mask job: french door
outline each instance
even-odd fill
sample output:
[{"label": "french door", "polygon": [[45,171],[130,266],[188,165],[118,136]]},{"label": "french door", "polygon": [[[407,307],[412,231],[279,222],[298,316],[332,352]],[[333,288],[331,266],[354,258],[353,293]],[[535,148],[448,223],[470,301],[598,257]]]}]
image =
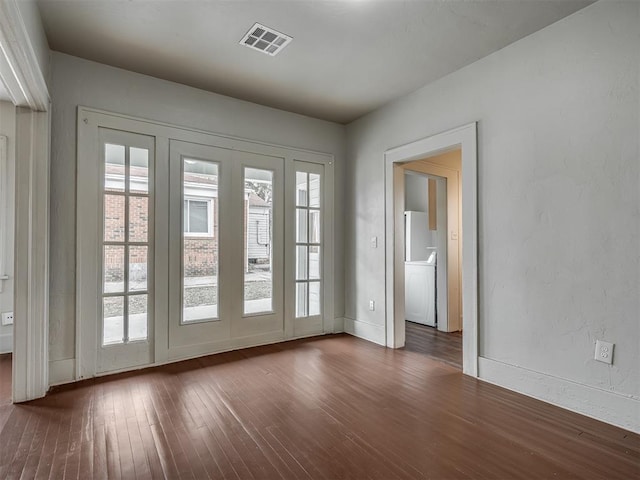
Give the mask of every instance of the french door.
[{"label": "french door", "polygon": [[153,137],[101,128],[99,132],[100,152],[100,194],[99,198],[101,259],[100,267],[101,289],[99,306],[98,353],[98,372],[114,370],[148,364],[151,358],[150,324],[153,320],[153,221],[154,141]]},{"label": "french door", "polygon": [[208,134],[80,107],[78,113],[77,267],[76,324],[77,353],[76,379],[243,347],[333,331],[332,280],[333,276],[332,185],[333,174],[331,156]]},{"label": "french door", "polygon": [[170,144],[170,257],[169,347],[173,349],[200,347],[210,348],[234,338],[281,333],[283,329],[283,223],[284,159],[270,156],[180,141],[172,140]]},{"label": "french door", "polygon": [[323,306],[324,277],[323,258],[325,254],[324,201],[324,165],[300,161],[294,161],[293,185],[291,203],[295,208],[295,252],[291,251],[291,258],[295,260],[295,271],[293,287],[294,291],[294,332],[295,336],[315,334],[323,332]]}]

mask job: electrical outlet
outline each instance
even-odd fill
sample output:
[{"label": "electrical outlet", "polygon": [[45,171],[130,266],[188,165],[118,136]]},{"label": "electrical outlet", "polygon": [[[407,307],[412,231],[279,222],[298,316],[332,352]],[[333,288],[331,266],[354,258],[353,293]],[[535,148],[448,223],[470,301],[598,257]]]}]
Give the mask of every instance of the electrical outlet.
[{"label": "electrical outlet", "polygon": [[12,325],[13,323],[13,312],[3,312],[1,316],[1,323],[3,326]]},{"label": "electrical outlet", "polygon": [[371,248],[377,248],[377,236],[372,236],[370,239],[370,244]]},{"label": "electrical outlet", "polygon": [[369,303],[369,309],[370,311],[374,311],[375,309],[375,302],[374,300],[370,300]]},{"label": "electrical outlet", "polygon": [[597,340],[596,342],[595,355],[595,359],[598,361],[609,364],[612,364],[613,359],[614,345],[613,343]]}]

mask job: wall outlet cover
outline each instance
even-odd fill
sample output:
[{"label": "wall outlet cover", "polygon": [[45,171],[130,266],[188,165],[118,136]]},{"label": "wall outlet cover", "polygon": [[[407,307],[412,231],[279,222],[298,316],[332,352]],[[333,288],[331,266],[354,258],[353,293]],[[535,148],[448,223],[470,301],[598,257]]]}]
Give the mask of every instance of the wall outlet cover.
[{"label": "wall outlet cover", "polygon": [[600,340],[596,340],[595,358],[596,360],[608,364],[612,364],[613,360],[614,344],[612,343]]},{"label": "wall outlet cover", "polygon": [[1,315],[1,323],[3,326],[12,325],[13,323],[13,312],[3,312]]}]

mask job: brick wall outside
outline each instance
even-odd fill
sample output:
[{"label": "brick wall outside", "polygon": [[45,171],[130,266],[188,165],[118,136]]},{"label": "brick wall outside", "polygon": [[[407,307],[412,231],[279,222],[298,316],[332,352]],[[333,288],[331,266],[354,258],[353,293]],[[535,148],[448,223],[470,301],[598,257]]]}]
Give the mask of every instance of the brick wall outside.
[{"label": "brick wall outside", "polygon": [[[213,276],[217,274],[218,257],[216,237],[194,237],[184,236],[184,275],[190,277]],[[125,242],[125,217],[124,213],[125,197],[121,195],[108,195],[104,196],[105,222],[105,241],[118,242]],[[129,240],[137,242],[148,242],[148,197],[141,197],[129,196]],[[105,246],[104,256],[105,274],[106,281],[117,282],[123,281],[124,246]],[[146,270],[148,248],[144,247],[130,246],[129,251],[132,276],[139,272],[142,276]],[[246,221],[249,204],[245,201],[244,217]],[[214,232],[217,232],[217,219],[214,215]],[[245,231],[243,241],[245,245],[247,240]]]},{"label": "brick wall outside", "polygon": [[[104,195],[105,241],[125,242],[125,197],[121,195]],[[129,196],[129,240],[136,242],[148,242],[149,219],[148,212],[148,197]],[[123,280],[124,246],[106,246],[104,253],[105,277],[107,281],[118,282]],[[131,276],[143,276],[146,271],[148,248],[143,246],[129,246],[129,256],[131,267]]]},{"label": "brick wall outside", "polygon": [[[217,239],[210,237],[190,237],[186,236],[184,240],[184,268],[186,276],[212,276],[217,274]],[[125,218],[124,213],[125,197],[118,195],[106,195],[104,203],[105,213],[105,241],[120,242],[125,242]],[[134,197],[129,197],[130,221],[129,231],[130,241],[146,242],[148,238],[148,209],[146,197]],[[124,246],[108,246],[104,251],[105,273],[108,281],[118,282],[123,280]],[[135,264],[140,265],[143,270],[147,262],[147,248],[131,246],[129,254],[132,271],[136,269]],[[218,230],[214,226],[214,231]]]},{"label": "brick wall outside", "polygon": [[184,275],[188,277],[212,276],[217,274],[218,255],[217,254],[217,239],[213,238],[191,238],[185,237],[184,242],[184,258],[183,262],[184,268]]}]

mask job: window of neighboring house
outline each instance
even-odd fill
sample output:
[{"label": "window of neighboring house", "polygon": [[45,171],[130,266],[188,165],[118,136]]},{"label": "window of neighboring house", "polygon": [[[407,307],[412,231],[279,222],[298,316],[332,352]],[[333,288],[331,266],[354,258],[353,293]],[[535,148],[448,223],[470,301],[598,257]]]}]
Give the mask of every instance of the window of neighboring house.
[{"label": "window of neighboring house", "polygon": [[202,198],[184,198],[184,233],[189,236],[196,237],[213,237],[212,199]]}]

